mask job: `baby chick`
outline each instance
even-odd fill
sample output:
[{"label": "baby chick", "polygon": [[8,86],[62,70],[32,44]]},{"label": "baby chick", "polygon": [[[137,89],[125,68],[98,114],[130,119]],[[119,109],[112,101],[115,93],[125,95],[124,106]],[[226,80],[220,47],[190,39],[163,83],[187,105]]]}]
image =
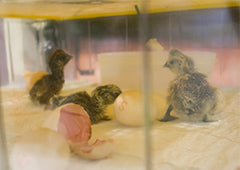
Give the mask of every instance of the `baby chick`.
[{"label": "baby chick", "polygon": [[31,100],[35,103],[45,104],[49,104],[49,100],[62,89],[64,82],[64,67],[72,57],[64,52],[63,50],[59,49],[58,48],[50,57],[48,63],[48,65],[51,71],[51,74],[49,74],[45,75],[34,84],[29,93],[30,93]]},{"label": "baby chick", "polygon": [[169,68],[172,72],[176,74],[176,78],[170,83],[169,92],[169,97],[168,95],[167,100],[169,107],[164,117],[161,121],[170,121],[176,119],[176,117],[171,116],[170,113],[173,109],[181,118],[193,121],[206,121],[204,122],[210,121],[208,116],[212,114],[216,106],[217,102],[216,88],[212,87],[208,82],[206,76],[201,73],[197,72],[194,67],[194,63],[192,59],[179,51],[175,49],[171,50],[167,61],[164,66]]},{"label": "baby chick", "polygon": [[51,103],[53,108],[69,103],[72,103],[80,105],[84,108],[89,115],[92,124],[98,123],[99,121],[104,120],[109,120],[108,116],[104,115],[104,112],[107,106],[108,105],[113,104],[115,100],[121,93],[121,89],[117,86],[112,84],[107,84],[109,85],[104,85],[98,87],[92,91],[91,96],[85,91],[78,92],[70,95],[68,96],[60,96],[54,97],[51,99]]},{"label": "baby chick", "polygon": [[122,93],[121,89],[117,86],[113,84],[107,84],[109,85],[104,85],[96,87],[97,88],[93,90],[91,94],[92,98],[92,101],[96,103],[97,105],[97,103],[102,105],[106,105],[113,104],[116,98]]}]

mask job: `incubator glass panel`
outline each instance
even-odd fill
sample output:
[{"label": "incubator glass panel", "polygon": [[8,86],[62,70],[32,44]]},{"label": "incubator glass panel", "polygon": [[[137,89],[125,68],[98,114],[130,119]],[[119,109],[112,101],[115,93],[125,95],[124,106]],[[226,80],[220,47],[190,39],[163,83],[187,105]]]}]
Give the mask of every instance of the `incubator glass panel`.
[{"label": "incubator glass panel", "polygon": [[25,170],[51,169],[56,170],[94,169],[102,170],[122,169],[126,170],[145,169],[240,169],[240,164],[240,111],[240,35],[240,28],[239,2],[235,1],[214,0],[210,2],[205,0],[194,1],[166,0],[110,0],[34,1],[16,1],[0,1],[0,99],[0,169]]}]

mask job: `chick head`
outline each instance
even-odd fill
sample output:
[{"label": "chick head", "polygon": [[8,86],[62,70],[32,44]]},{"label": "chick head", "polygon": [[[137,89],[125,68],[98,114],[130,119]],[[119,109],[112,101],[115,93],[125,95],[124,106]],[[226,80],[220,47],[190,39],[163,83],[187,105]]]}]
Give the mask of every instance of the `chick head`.
[{"label": "chick head", "polygon": [[58,68],[62,69],[69,61],[69,60],[73,57],[69,55],[62,50],[60,49],[57,50],[50,56],[48,60],[50,62],[48,62],[50,70],[51,69]]},{"label": "chick head", "polygon": [[103,104],[104,105],[106,105],[114,103],[115,99],[122,93],[121,89],[117,86],[112,84],[107,84],[109,85],[105,85],[97,87],[96,89],[92,91],[91,96],[92,94],[92,99],[97,101]]},{"label": "chick head", "polygon": [[182,74],[194,72],[194,64],[193,60],[189,57],[183,54],[183,53],[176,49],[172,49],[169,54],[168,60],[167,61],[164,65],[164,67],[168,67],[173,73],[178,74]]}]

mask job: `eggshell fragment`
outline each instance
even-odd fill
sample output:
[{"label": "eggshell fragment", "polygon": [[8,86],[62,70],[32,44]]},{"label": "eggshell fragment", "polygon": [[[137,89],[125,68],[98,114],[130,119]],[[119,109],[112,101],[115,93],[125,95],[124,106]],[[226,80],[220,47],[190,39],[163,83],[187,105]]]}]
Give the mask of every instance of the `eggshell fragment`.
[{"label": "eggshell fragment", "polygon": [[87,113],[84,109],[84,108],[78,105],[74,104],[71,104],[61,108],[60,113],[60,117],[58,127],[58,132],[64,135],[65,137],[73,142],[76,142],[87,141],[90,139],[91,135],[91,122]]},{"label": "eggshell fragment", "polygon": [[108,157],[113,151],[114,147],[113,140],[111,139],[105,140],[101,140],[97,139],[93,144],[90,144],[86,142],[75,143],[71,143],[71,148],[74,153],[82,157],[82,158],[94,160],[101,159]]},{"label": "eggshell fragment", "polygon": [[90,139],[91,135],[91,122],[87,113],[84,109],[84,108],[79,105],[71,103],[62,106],[58,108],[52,113],[44,124],[43,126],[51,129],[57,131],[64,136],[64,137],[72,142],[78,142],[87,141]]},{"label": "eggshell fragment", "polygon": [[89,140],[91,136],[91,122],[89,116],[82,106],[75,104],[71,103],[69,104],[63,105],[63,106],[55,110],[45,123],[44,126],[52,129],[58,132],[64,136],[68,141],[72,152],[78,155],[83,158],[88,159],[100,159],[105,158],[110,155],[113,151],[113,140],[109,139],[105,140],[101,140],[97,139],[93,144],[89,143]]}]

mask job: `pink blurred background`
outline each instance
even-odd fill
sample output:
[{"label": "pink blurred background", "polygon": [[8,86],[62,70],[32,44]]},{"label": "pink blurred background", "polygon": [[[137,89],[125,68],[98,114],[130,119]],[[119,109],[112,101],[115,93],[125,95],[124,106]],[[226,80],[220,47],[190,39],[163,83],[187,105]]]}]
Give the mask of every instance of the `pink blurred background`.
[{"label": "pink blurred background", "polygon": [[[173,48],[186,51],[207,51],[216,53],[217,60],[213,72],[211,76],[211,80],[213,84],[221,86],[240,86],[240,11],[238,7],[227,8],[209,9],[162,13],[149,15],[148,23],[149,29],[148,39],[156,38],[166,51]],[[142,48],[139,42],[140,38],[140,25],[138,16],[133,15],[129,16],[118,16],[102,18],[97,18],[81,20],[51,21],[46,30],[42,30],[45,36],[41,41],[51,42],[54,47],[48,51],[44,51],[47,57],[53,48],[62,48],[75,57],[72,61],[70,70],[66,77],[70,79],[85,80],[94,83],[100,83],[101,80],[100,67],[98,63],[98,53],[119,52],[138,51]],[[8,72],[6,66],[6,58],[4,42],[3,24],[0,20],[0,35],[1,49],[0,53],[1,71],[1,84],[8,84]],[[27,47],[32,43],[25,42]]]}]

